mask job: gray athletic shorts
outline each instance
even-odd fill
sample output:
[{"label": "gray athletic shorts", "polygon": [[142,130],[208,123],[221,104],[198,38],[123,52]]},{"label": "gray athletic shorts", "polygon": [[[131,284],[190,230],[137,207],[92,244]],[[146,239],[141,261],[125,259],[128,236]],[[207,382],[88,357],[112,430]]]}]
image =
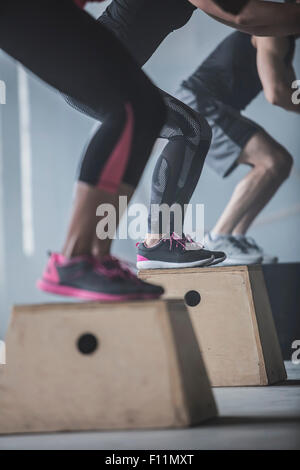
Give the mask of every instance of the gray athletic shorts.
[{"label": "gray athletic shorts", "polygon": [[243,116],[240,111],[218,100],[211,95],[204,89],[199,89],[196,93],[191,90],[181,86],[175,96],[190,107],[206,118],[212,129],[212,143],[205,162],[215,171],[223,177],[228,176],[235,168],[237,164],[237,160],[246,144],[253,135],[262,129],[259,125]]}]

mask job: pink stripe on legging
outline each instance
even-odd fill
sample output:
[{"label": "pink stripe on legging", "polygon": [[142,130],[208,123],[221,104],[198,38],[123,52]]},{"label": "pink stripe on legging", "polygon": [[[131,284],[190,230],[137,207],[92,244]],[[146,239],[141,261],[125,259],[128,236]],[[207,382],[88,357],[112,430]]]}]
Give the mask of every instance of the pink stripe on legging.
[{"label": "pink stripe on legging", "polygon": [[134,127],[134,116],[132,107],[130,103],[125,103],[126,115],[126,124],[120,139],[109,158],[102,172],[97,186],[100,189],[113,194],[117,193],[118,190],[123,178],[127,165],[131,149]]}]

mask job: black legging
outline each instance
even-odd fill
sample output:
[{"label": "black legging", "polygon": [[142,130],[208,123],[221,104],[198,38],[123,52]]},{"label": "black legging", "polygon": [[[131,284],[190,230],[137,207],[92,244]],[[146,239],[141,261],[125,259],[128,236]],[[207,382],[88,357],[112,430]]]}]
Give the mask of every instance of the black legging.
[{"label": "black legging", "polygon": [[154,142],[165,120],[165,107],[159,93],[115,36],[86,13],[73,4],[73,0],[16,0],[0,6],[0,46],[3,50],[23,64],[42,79],[62,92],[83,103],[92,110],[99,119],[104,120],[99,137],[101,157],[97,154],[83,163],[83,180],[111,192],[116,192],[118,187],[129,167],[135,167],[136,177],[140,176],[146,164]]}]

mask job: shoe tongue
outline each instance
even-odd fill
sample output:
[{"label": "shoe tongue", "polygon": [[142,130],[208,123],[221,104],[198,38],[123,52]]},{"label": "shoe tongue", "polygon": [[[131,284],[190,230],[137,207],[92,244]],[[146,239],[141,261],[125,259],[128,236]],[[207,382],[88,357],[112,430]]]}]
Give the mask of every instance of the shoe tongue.
[{"label": "shoe tongue", "polygon": [[186,240],[187,238],[185,234],[183,233],[180,235],[175,232],[174,231],[172,235],[175,239],[182,240]]},{"label": "shoe tongue", "polygon": [[204,247],[201,246],[201,245],[194,241],[190,242],[186,242],[185,245],[187,250],[198,250]]},{"label": "shoe tongue", "polygon": [[120,280],[123,279],[121,280],[135,279],[136,277],[133,272],[131,272],[130,268],[125,265],[122,265],[122,262],[118,259],[109,255],[99,262],[100,266],[100,270],[102,265],[106,271],[107,269],[108,273],[106,274],[111,275],[111,276]]}]

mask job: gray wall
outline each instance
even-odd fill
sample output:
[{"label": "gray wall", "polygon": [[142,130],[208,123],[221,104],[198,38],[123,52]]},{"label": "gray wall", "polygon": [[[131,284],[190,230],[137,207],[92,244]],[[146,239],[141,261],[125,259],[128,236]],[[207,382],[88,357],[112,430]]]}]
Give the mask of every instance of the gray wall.
[{"label": "gray wall", "polygon": [[[0,196],[0,338],[4,336],[11,306],[16,303],[32,303],[51,300],[56,300],[35,290],[35,282],[44,268],[47,249],[60,250],[65,232],[72,199],[72,190],[79,158],[89,133],[94,125],[93,121],[70,109],[58,94],[30,75],[29,83],[31,120],[29,129],[32,142],[32,190],[34,241],[34,252],[29,257],[23,253],[22,232],[19,111],[18,102],[16,64],[4,54],[0,54],[0,80],[5,80],[7,85],[7,105],[0,105],[0,176],[2,189]],[[300,157],[299,116],[272,108],[261,95],[247,110],[247,116],[257,121],[291,152],[296,162],[292,175],[258,219],[250,233],[270,252],[277,253],[282,261],[300,261],[299,232],[300,228]],[[230,30],[198,11],[187,26],[167,39],[147,65],[146,70],[158,85],[168,91],[173,93],[181,80],[187,76]],[[205,168],[201,181],[192,201],[205,204],[205,220],[207,229],[213,225],[238,180],[246,171],[240,168],[225,180],[220,180],[210,169]],[[159,153],[155,150],[134,200],[145,201],[148,197],[152,168]],[[135,260],[135,243],[123,241],[115,243],[114,251],[125,258]],[[300,48],[298,48],[295,61],[298,79],[300,77]],[[96,6],[90,10],[96,14],[102,9]],[[162,141],[157,148],[162,148]]]}]

